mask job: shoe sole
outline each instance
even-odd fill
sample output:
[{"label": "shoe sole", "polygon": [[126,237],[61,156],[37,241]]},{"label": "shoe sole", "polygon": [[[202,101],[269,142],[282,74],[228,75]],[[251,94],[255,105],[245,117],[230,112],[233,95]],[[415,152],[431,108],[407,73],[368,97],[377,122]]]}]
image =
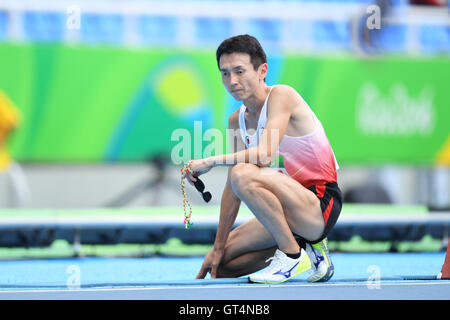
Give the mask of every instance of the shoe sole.
[{"label": "shoe sole", "polygon": [[326,273],[321,277],[317,279],[313,280],[309,280],[307,281],[313,283],[316,282],[325,282],[330,280],[334,274],[334,267],[332,263],[331,265],[328,269]]}]

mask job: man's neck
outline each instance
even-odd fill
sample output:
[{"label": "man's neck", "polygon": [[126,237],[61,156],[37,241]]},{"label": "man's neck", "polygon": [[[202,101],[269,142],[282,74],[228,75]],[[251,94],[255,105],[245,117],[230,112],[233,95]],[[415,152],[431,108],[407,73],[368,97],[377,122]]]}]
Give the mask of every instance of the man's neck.
[{"label": "man's neck", "polygon": [[263,106],[267,96],[271,88],[264,84],[259,90],[255,92],[255,94],[248,98],[249,99],[244,100],[244,104],[247,108],[247,111],[251,114],[256,116],[259,113]]}]

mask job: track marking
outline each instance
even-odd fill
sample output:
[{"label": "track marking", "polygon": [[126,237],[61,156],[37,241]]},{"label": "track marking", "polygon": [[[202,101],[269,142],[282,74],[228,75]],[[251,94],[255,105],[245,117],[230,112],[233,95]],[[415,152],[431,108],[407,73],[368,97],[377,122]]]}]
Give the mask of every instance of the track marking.
[{"label": "track marking", "polygon": [[[275,285],[253,284],[222,285],[207,285],[171,286],[140,287],[118,288],[98,288],[64,289],[49,289],[27,290],[0,290],[0,294],[23,293],[58,293],[81,292],[87,292],[128,291],[141,291],[164,290],[177,290],[200,289],[214,289],[223,288],[236,289],[245,287],[246,288],[267,288],[271,287],[275,288],[296,287],[315,287],[338,286],[367,286],[367,283],[317,283],[313,284],[307,283],[302,284],[281,284]],[[425,281],[417,282],[408,280],[404,282],[386,283],[381,282],[381,286],[399,286],[422,285],[450,285],[450,281],[440,281],[436,280],[432,281]]]}]

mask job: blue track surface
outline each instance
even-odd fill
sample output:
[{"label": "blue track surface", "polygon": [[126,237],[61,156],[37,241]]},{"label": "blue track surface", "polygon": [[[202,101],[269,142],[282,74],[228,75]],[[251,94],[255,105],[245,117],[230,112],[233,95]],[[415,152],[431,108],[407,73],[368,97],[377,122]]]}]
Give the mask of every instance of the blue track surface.
[{"label": "blue track surface", "polygon": [[[306,280],[307,274],[298,276],[295,280],[281,285],[268,286],[247,283],[247,278],[210,280],[194,280],[203,260],[203,257],[193,258],[82,258],[68,259],[0,261],[0,299],[174,299],[353,299],[450,299],[450,281],[430,280],[440,272],[444,260],[445,252],[435,253],[364,253],[359,254],[339,253],[331,254],[336,271],[332,281],[324,284],[309,284]],[[74,276],[78,276],[80,286],[72,281]]]}]

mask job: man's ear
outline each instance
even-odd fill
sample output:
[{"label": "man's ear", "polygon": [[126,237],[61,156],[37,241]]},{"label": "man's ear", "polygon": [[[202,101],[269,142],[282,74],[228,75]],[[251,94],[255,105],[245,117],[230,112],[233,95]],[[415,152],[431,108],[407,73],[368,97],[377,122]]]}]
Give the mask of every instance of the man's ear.
[{"label": "man's ear", "polygon": [[267,63],[262,63],[258,68],[259,77],[261,81],[264,81],[267,75],[268,71],[268,67]]}]

